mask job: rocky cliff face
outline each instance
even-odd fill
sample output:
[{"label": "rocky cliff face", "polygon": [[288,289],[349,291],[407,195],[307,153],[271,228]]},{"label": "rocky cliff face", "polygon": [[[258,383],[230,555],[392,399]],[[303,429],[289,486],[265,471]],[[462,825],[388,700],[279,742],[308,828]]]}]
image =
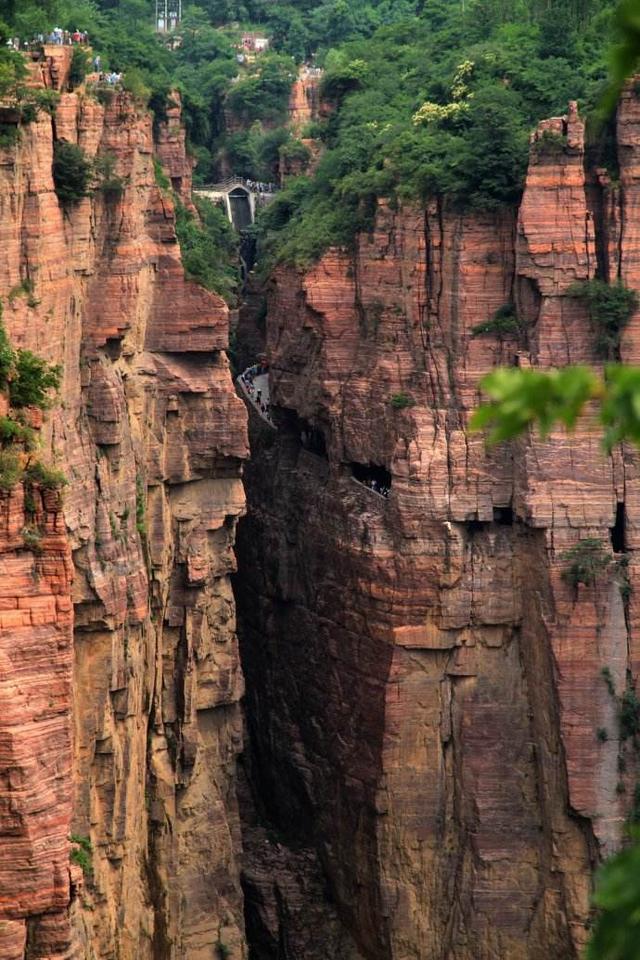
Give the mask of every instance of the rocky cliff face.
[{"label": "rocky cliff face", "polygon": [[[19,145],[0,151],[0,286],[5,326],[13,341],[65,366],[61,402],[45,417],[43,449],[66,472],[69,483],[61,503],[55,494],[43,495],[36,506],[43,534],[42,553],[36,556],[23,543],[23,487],[0,497],[0,908],[0,957],[4,960],[71,957],[211,957],[217,945],[245,956],[238,866],[239,828],[235,787],[235,759],[242,742],[238,701],[243,689],[235,638],[235,608],[230,586],[235,523],[245,506],[239,470],[246,453],[245,410],[233,391],[226,355],[228,311],[220,299],[184,278],[175,232],[173,204],[154,183],[151,117],[124,92],[108,98],[105,106],[86,93],[63,93],[54,121],[45,115],[21,130]],[[123,189],[94,194],[63,210],[51,181],[54,138],[80,144],[89,157],[111,155]],[[190,170],[173,112],[160,136],[160,153],[178,190],[187,183]],[[70,862],[70,836],[91,841],[90,871]],[[63,87],[64,63],[56,65],[56,85]]]},{"label": "rocky cliff face", "polygon": [[[526,191],[519,211],[463,217],[442,204],[396,212],[380,203],[374,232],[361,238],[354,255],[332,250],[307,273],[281,267],[270,284],[267,320],[253,300],[241,319],[239,337],[254,357],[264,343],[270,355],[277,431],[256,420],[247,480],[251,511],[241,528],[239,595],[249,741],[239,791],[243,822],[245,906],[255,960],[416,960],[435,955],[454,960],[577,960],[587,937],[592,867],[617,844],[638,778],[638,758],[618,727],[619,702],[636,677],[637,458],[626,446],[604,459],[595,427],[490,449],[467,428],[481,376],[496,364],[551,365],[596,359],[583,302],[567,294],[572,283],[599,273],[640,290],[635,194],[640,153],[640,103],[629,91],[618,114],[619,187],[602,171],[584,172],[584,129],[576,113],[544,123],[533,139]],[[45,456],[68,475],[68,489],[0,494],[0,959],[245,957],[236,769],[243,738],[238,702],[243,690],[230,585],[235,525],[245,506],[239,471],[247,452],[244,408],[233,392],[226,355],[228,317],[225,303],[184,278],[175,234],[173,204],[154,183],[152,120],[126,93],[102,98],[65,91],[69,51],[53,50],[32,80],[63,91],[54,121],[43,115],[0,153],[0,295],[11,340],[65,366],[61,400],[39,427]],[[79,143],[89,157],[111,155],[120,184],[63,210],[52,187],[54,139]],[[594,586],[574,588],[563,580],[563,551],[589,536],[609,545],[616,563]],[[158,129],[156,149],[175,190],[188,202],[190,174],[176,100]],[[471,329],[512,301],[522,322],[520,333],[474,337]],[[640,313],[624,332],[623,360],[639,361]],[[28,522],[41,531],[37,552],[22,533]]]},{"label": "rocky cliff face", "polygon": [[[266,338],[279,431],[255,424],[247,486],[250,513],[241,526],[238,592],[251,750],[251,776],[271,838],[247,869],[250,920],[258,957],[321,958],[329,942],[332,956],[378,960],[442,957],[458,960],[566,960],[578,957],[587,937],[593,864],[617,845],[637,777],[637,757],[618,731],[618,702],[637,673],[635,592],[624,589],[624,568],[618,563],[593,587],[573,587],[564,581],[562,553],[585,537],[599,537],[608,551],[627,554],[630,584],[636,577],[637,457],[625,446],[606,459],[599,450],[599,431],[584,423],[573,437],[557,432],[545,444],[532,436],[491,450],[467,428],[482,375],[498,364],[548,366],[596,360],[584,304],[567,290],[600,269],[639,290],[635,205],[640,144],[640,104],[628,92],[618,115],[621,189],[609,187],[603,174],[584,177],[584,128],[572,106],[567,117],[544,123],[532,140],[530,169],[521,208],[514,213],[461,216],[441,204],[395,213],[381,203],[372,235],[361,237],[354,255],[332,251],[306,273],[280,268],[269,290]],[[512,301],[524,326],[520,335],[472,337],[472,328]],[[325,875],[328,905],[320,916],[304,870]],[[623,359],[638,361],[640,315],[624,334]],[[314,946],[305,941],[305,911],[317,932]],[[387,499],[361,482],[391,485]],[[255,339],[250,315],[242,323]]]},{"label": "rocky cliff face", "polygon": [[319,69],[303,66],[300,70],[297,78],[292,87],[288,105],[289,123],[295,132],[300,133],[305,126],[319,117],[319,97],[321,77],[322,73]]}]

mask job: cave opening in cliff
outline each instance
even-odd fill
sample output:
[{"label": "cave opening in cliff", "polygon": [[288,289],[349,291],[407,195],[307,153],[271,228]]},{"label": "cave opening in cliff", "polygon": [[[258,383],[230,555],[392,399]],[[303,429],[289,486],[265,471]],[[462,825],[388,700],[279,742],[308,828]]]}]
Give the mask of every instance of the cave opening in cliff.
[{"label": "cave opening in cliff", "polygon": [[120,358],[122,351],[122,337],[114,337],[112,338],[107,338],[104,347],[105,354],[110,360],[114,361]]},{"label": "cave opening in cliff", "polygon": [[325,437],[322,430],[303,421],[300,436],[302,447],[307,451],[327,460],[327,453]]},{"label": "cave opening in cliff", "polygon": [[624,502],[618,502],[616,508],[616,514],[614,526],[610,528],[610,536],[612,548],[614,553],[624,553],[626,548],[625,513],[625,506]]},{"label": "cave opening in cliff", "polygon": [[283,408],[281,423],[282,430],[287,432],[302,449],[326,460],[328,459],[327,447],[324,429],[300,416],[293,410],[288,408]]},{"label": "cave opening in cliff", "polygon": [[493,507],[493,519],[495,524],[506,526],[513,526],[515,519],[515,515],[512,507],[510,506]]},{"label": "cave opening in cliff", "polygon": [[479,520],[477,517],[475,518],[464,521],[464,526],[468,534],[472,535],[480,532],[487,528],[487,521]]},{"label": "cave opening in cliff", "polygon": [[359,482],[377,492],[386,496],[391,488],[392,480],[391,473],[383,466],[370,463],[365,465],[357,462],[350,463],[352,477]]}]

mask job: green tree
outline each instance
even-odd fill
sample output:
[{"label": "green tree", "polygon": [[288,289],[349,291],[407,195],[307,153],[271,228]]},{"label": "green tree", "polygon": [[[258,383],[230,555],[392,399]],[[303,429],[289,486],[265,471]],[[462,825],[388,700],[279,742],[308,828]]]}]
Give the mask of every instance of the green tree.
[{"label": "green tree", "polygon": [[62,205],[69,205],[77,202],[88,195],[92,172],[92,165],[79,146],[60,139],[54,145],[53,165],[52,172],[56,193]]}]

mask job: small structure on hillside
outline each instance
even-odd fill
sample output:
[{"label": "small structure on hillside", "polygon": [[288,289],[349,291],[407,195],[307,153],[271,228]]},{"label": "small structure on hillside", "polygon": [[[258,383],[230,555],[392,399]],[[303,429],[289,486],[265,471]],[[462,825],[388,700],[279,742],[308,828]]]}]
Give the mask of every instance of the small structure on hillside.
[{"label": "small structure on hillside", "polygon": [[249,56],[256,55],[266,52],[270,47],[270,39],[259,33],[255,32],[244,32],[238,46],[239,51]]}]

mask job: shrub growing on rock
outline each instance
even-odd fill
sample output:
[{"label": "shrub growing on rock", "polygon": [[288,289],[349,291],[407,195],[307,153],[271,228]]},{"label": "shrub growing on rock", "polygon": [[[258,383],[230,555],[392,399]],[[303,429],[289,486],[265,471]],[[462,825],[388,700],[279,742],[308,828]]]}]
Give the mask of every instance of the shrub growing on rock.
[{"label": "shrub growing on rock", "polygon": [[96,187],[103,195],[108,202],[113,202],[119,199],[124,192],[125,186],[125,179],[116,173],[116,158],[112,153],[107,153],[96,159],[93,165],[93,171]]},{"label": "shrub growing on rock", "polygon": [[63,472],[56,468],[47,466],[40,461],[29,461],[25,471],[25,478],[30,482],[35,484],[44,489],[59,489],[67,484],[67,480]]},{"label": "shrub growing on rock", "polygon": [[618,356],[621,335],[638,306],[638,298],[635,292],[625,287],[622,283],[610,284],[596,278],[573,284],[568,291],[570,295],[585,300],[595,337],[594,345],[598,357],[605,360],[613,360]]},{"label": "shrub growing on rock", "polygon": [[415,400],[406,393],[398,393],[391,396],[390,401],[393,408],[399,410],[411,407],[415,405]]},{"label": "shrub growing on rock", "polygon": [[566,582],[575,587],[581,583],[588,586],[594,584],[598,576],[608,568],[613,561],[602,541],[596,538],[585,538],[561,555],[560,559],[564,562],[565,566],[562,572],[562,577]]},{"label": "shrub growing on rock", "polygon": [[11,450],[0,450],[0,491],[7,492],[13,489],[21,480],[23,476],[23,468],[18,454]]},{"label": "shrub growing on rock", "polygon": [[17,408],[31,406],[46,410],[51,404],[51,391],[57,391],[60,386],[62,372],[60,365],[53,365],[28,350],[18,350],[15,356],[15,375],[11,380],[9,386],[9,395],[11,406]]},{"label": "shrub growing on rock", "polygon": [[82,84],[89,70],[89,56],[86,50],[79,46],[75,46],[73,49],[72,59],[69,74],[69,85],[72,90]]},{"label": "shrub growing on rock", "polygon": [[46,113],[50,116],[54,115],[59,102],[60,96],[59,92],[47,88],[41,89],[24,88],[20,90],[18,94],[19,98],[17,106],[22,123],[28,124],[33,122],[37,119],[40,112]]},{"label": "shrub growing on rock", "polygon": [[630,678],[628,678],[627,685],[620,701],[620,711],[619,718],[621,739],[624,740],[631,738],[635,738],[640,732],[640,702],[637,697],[634,687]]},{"label": "shrub growing on rock", "polygon": [[42,531],[36,526],[31,524],[26,526],[22,530],[22,536],[24,545],[34,553],[38,554],[42,552]]},{"label": "shrub growing on rock", "polygon": [[552,130],[544,130],[541,135],[534,143],[534,152],[537,157],[546,156],[551,156],[555,157],[563,154],[567,147],[567,136]]},{"label": "shrub growing on rock", "polygon": [[166,192],[171,190],[171,183],[163,168],[159,159],[154,156],[153,161],[155,180],[156,184],[161,190]]},{"label": "shrub growing on rock", "polygon": [[37,444],[35,431],[31,428],[11,417],[3,415],[0,419],[0,445],[4,448],[17,444],[22,444],[27,451],[33,450]]},{"label": "shrub growing on rock", "polygon": [[146,486],[143,477],[139,475],[136,478],[136,528],[141,537],[146,536],[147,529],[146,526]]},{"label": "shrub growing on rock", "polygon": [[15,360],[15,355],[8,336],[1,320],[2,312],[2,307],[0,303],[0,389],[6,387],[9,376],[13,368]]},{"label": "shrub growing on rock", "polygon": [[69,838],[72,844],[74,845],[70,853],[70,861],[81,867],[83,873],[86,878],[91,878],[93,874],[92,857],[93,848],[89,838],[72,834]]},{"label": "shrub growing on rock", "polygon": [[471,337],[476,337],[486,335],[494,335],[501,339],[505,337],[519,334],[521,329],[520,322],[515,307],[512,303],[507,303],[498,309],[490,319],[474,326],[471,331]]}]

